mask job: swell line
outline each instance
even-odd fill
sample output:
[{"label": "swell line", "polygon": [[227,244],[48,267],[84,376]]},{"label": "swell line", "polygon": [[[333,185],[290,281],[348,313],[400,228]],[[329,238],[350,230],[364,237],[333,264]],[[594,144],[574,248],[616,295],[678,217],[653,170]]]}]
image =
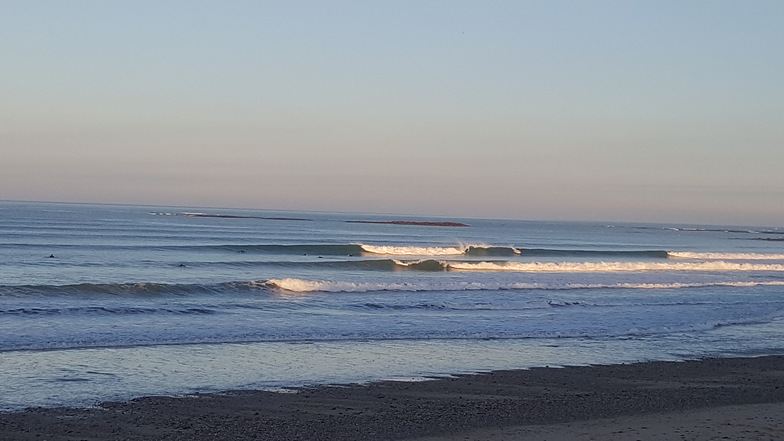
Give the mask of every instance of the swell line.
[{"label": "swell line", "polygon": [[142,282],[138,283],[89,283],[58,285],[0,285],[0,297],[37,297],[60,296],[71,297],[75,296],[122,297],[153,297],[170,295],[177,296],[216,294],[231,292],[238,292],[258,289],[259,285],[254,282],[231,282],[211,284],[177,284]]},{"label": "swell line", "polygon": [[571,249],[521,248],[513,246],[501,246],[478,244],[465,244],[450,246],[379,245],[358,243],[347,243],[345,244],[230,244],[171,246],[155,247],[165,249],[204,251],[222,251],[236,253],[260,253],[293,255],[348,256],[432,257],[467,256],[476,257],[606,257],[666,259],[671,256],[664,250],[605,250]]}]

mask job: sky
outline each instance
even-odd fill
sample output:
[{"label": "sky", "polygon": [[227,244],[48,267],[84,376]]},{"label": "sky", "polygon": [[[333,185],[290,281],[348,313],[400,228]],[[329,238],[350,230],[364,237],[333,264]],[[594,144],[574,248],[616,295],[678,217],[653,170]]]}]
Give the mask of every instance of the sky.
[{"label": "sky", "polygon": [[524,219],[638,221],[784,226],[784,2],[777,0],[409,1],[0,0],[0,200],[21,200],[360,212]]}]

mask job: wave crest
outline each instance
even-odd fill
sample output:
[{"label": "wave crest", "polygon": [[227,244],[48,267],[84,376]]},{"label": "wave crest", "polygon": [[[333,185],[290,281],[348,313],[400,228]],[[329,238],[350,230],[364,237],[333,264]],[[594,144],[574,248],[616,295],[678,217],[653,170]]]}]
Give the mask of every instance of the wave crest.
[{"label": "wave crest", "polygon": [[401,256],[457,256],[461,255],[478,256],[512,256],[521,254],[521,251],[513,247],[504,247],[484,245],[437,246],[430,247],[408,246],[390,246],[362,244],[361,247],[363,251],[371,254]]},{"label": "wave crest", "polygon": [[460,247],[426,247],[404,246],[391,246],[369,245],[361,245],[362,250],[368,253],[382,255],[407,256],[444,256],[461,255],[465,254],[465,249]]},{"label": "wave crest", "polygon": [[409,284],[403,283],[397,284],[393,283],[385,284],[336,281],[314,281],[290,278],[284,279],[271,279],[263,283],[269,288],[298,293],[311,292],[360,292],[383,291],[415,291],[425,289],[424,287],[417,288],[415,284]]},{"label": "wave crest", "polygon": [[721,260],[784,260],[784,254],[773,254],[751,253],[721,253],[699,252],[668,252],[669,257],[685,259]]},{"label": "wave crest", "polygon": [[449,270],[494,272],[494,271],[531,272],[541,273],[546,272],[567,272],[571,273],[606,272],[639,272],[662,271],[784,271],[784,264],[756,264],[719,261],[705,262],[513,262],[509,261],[499,262],[486,262],[445,262]]},{"label": "wave crest", "polygon": [[513,290],[567,290],[590,289],[674,289],[716,287],[784,286],[784,281],[744,282],[731,281],[717,282],[682,283],[605,283],[589,284],[569,283],[489,282],[445,282],[391,283],[365,283],[323,280],[307,280],[292,278],[285,279],[272,279],[258,283],[272,289],[297,293],[320,292],[367,292],[390,291],[470,291]]}]

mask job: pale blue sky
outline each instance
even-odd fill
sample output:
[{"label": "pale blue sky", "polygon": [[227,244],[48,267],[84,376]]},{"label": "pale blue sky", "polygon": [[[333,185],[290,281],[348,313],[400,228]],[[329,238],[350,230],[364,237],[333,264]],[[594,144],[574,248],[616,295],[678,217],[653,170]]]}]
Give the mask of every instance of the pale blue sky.
[{"label": "pale blue sky", "polygon": [[537,219],[618,220],[784,225],[784,1],[312,1],[0,1],[0,199],[66,201],[375,212]]}]

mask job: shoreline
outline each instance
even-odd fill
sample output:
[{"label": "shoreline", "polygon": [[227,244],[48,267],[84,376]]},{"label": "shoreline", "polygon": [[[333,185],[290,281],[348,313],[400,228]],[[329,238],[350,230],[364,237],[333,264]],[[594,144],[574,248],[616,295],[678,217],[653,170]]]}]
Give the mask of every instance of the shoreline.
[{"label": "shoreline", "polygon": [[[634,431],[643,440],[693,426],[701,433],[732,434],[732,439],[774,439],[784,437],[784,424],[779,416],[784,412],[784,355],[747,358],[716,358],[681,362],[659,361],[617,365],[604,365],[498,371],[441,378],[419,382],[380,381],[367,384],[329,385],[295,389],[296,393],[240,391],[179,397],[144,397],[121,403],[104,403],[95,408],[36,408],[0,414],[0,440],[66,439],[103,440],[204,440],[218,439],[313,440],[380,440],[413,439],[444,441],[455,439],[543,439],[587,439],[603,432],[602,439],[624,439]],[[733,431],[743,429],[744,437]]]}]

